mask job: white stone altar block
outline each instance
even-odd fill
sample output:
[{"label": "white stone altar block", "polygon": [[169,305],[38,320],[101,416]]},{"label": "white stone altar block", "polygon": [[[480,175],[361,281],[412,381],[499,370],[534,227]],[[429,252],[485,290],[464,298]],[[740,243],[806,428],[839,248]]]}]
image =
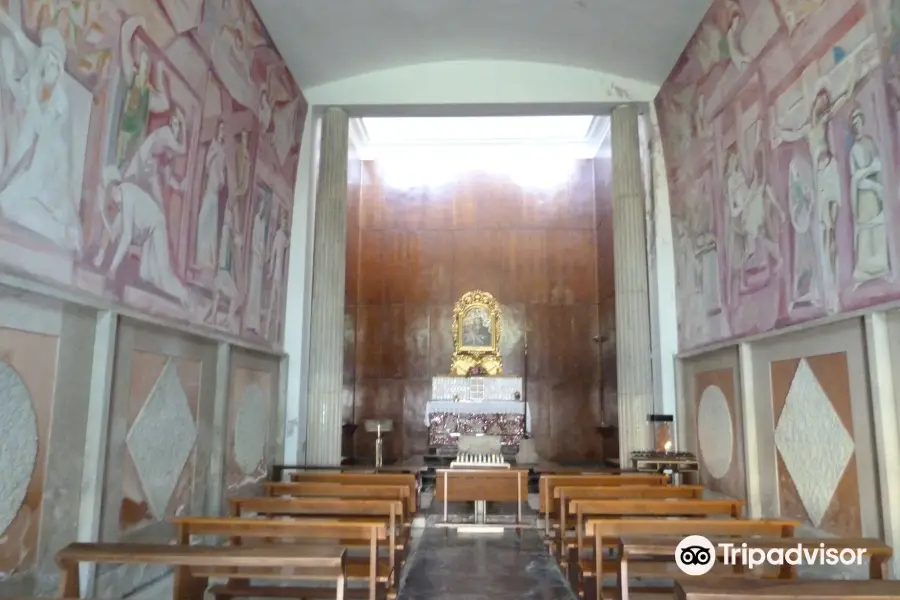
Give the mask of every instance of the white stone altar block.
[{"label": "white stone altar block", "polygon": [[521,399],[523,390],[522,377],[506,377],[502,376],[490,377],[461,377],[443,376],[432,378],[432,401],[448,401],[471,402],[510,400],[509,401]]},{"label": "white stone altar block", "polygon": [[502,448],[502,438],[498,436],[482,435],[460,435],[457,444],[459,453],[497,455],[501,454]]}]

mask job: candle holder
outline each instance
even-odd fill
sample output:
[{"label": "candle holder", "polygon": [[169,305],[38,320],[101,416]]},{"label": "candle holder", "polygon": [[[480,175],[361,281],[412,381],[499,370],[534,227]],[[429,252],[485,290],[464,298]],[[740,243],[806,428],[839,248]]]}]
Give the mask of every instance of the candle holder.
[{"label": "candle holder", "polygon": [[672,433],[673,416],[664,414],[649,414],[647,417],[648,422],[653,426],[653,432],[654,444],[653,448],[655,452],[669,455],[673,453],[674,445]]}]

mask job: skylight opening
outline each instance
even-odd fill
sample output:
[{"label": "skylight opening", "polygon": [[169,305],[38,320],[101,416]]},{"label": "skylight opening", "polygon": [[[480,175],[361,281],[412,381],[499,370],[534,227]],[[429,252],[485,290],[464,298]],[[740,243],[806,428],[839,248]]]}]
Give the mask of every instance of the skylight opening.
[{"label": "skylight opening", "polygon": [[583,140],[589,133],[594,117],[589,115],[567,116],[492,117],[368,118],[361,119],[369,143],[375,145],[412,145],[418,143],[434,144],[439,143],[479,142],[488,143],[527,141],[532,142],[559,140]]}]

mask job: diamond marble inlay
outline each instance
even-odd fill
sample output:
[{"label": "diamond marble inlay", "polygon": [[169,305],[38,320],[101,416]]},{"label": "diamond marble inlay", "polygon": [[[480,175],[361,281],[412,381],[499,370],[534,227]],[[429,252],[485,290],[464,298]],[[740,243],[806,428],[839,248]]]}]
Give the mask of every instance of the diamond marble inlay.
[{"label": "diamond marble inlay", "polygon": [[197,435],[196,425],[188,403],[188,399],[180,381],[174,361],[169,358],[127,436],[126,442],[151,509],[157,519],[164,518],[166,509],[194,446]]},{"label": "diamond marble inlay", "polygon": [[842,476],[854,452],[854,441],[842,423],[831,402],[806,360],[801,359],[789,388],[784,407],[775,431],[775,442],[813,526],[820,525]]}]

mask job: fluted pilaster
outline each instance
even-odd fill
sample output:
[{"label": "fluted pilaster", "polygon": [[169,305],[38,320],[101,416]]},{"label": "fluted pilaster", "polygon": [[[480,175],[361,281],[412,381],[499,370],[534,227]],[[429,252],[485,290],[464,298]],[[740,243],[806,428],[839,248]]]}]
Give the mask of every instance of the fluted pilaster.
[{"label": "fluted pilaster", "polygon": [[627,465],[632,451],[646,449],[651,446],[652,436],[646,416],[653,412],[652,346],[651,348],[644,186],[641,162],[637,106],[623,105],[613,110],[611,120],[615,286],[617,377],[618,414],[620,457],[623,466]]},{"label": "fluted pilaster", "polygon": [[316,197],[314,235],[313,286],[312,290],[308,403],[307,464],[318,466],[339,466],[341,461],[341,432],[346,233],[348,185],[349,120],[346,112],[337,108],[328,108],[323,118]]}]

